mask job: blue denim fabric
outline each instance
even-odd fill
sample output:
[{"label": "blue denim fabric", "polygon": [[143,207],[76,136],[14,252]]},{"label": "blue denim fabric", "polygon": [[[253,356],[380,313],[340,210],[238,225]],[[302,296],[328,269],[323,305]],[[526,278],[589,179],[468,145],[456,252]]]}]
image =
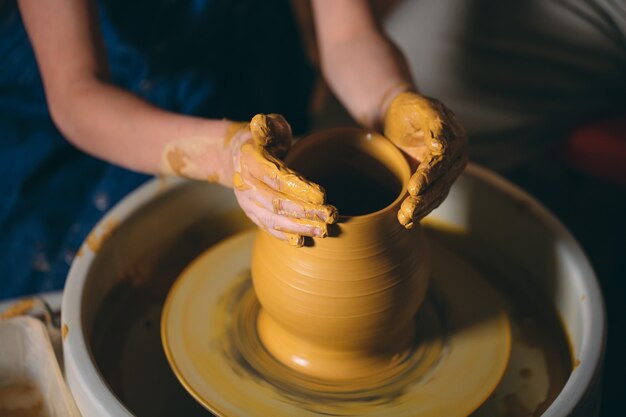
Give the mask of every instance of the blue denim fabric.
[{"label": "blue denim fabric", "polygon": [[[311,76],[303,56],[287,2],[278,0],[261,8],[253,1],[224,2],[216,0],[170,1],[136,0],[109,0],[99,4],[100,25],[106,46],[113,83],[144,98],[159,107],[182,113],[214,118],[249,119],[255,112],[277,112],[285,114],[297,131],[304,123]],[[83,240],[105,211],[148,178],[92,158],[71,146],[56,129],[48,113],[43,89],[33,52],[16,6],[5,2],[0,13],[0,299],[62,288],[73,257]]]}]

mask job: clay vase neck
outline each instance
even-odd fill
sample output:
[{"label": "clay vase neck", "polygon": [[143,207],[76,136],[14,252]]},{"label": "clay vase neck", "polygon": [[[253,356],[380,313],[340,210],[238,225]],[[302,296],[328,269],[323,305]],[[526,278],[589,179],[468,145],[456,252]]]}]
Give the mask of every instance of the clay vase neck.
[{"label": "clay vase neck", "polygon": [[[296,248],[263,232],[258,233],[253,252],[252,277],[256,293],[262,307],[257,324],[260,339],[271,354],[286,366],[313,377],[334,381],[348,381],[392,373],[395,364],[403,360],[413,344],[414,332],[413,318],[424,297],[428,283],[429,263],[427,245],[419,224],[410,230],[403,229],[395,217],[405,194],[410,171],[404,156],[382,136],[359,129],[336,129],[312,135],[297,144],[286,158],[288,165],[327,189],[328,202],[337,206],[341,217],[328,238],[312,240],[308,246]],[[343,216],[343,212],[359,214]]]}]

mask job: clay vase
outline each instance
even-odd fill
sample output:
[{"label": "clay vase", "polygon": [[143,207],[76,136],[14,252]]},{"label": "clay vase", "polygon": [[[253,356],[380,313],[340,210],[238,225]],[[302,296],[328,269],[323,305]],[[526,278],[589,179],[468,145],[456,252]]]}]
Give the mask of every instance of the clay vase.
[{"label": "clay vase", "polygon": [[327,193],[327,202],[339,208],[338,224],[331,226],[329,237],[312,239],[305,247],[296,248],[259,230],[254,246],[251,270],[254,287],[261,305],[257,326],[260,339],[267,350],[283,364],[306,375],[328,381],[345,381],[389,374],[407,355],[414,343],[414,316],[424,298],[428,283],[429,263],[427,243],[419,224],[406,231],[396,219],[398,209],[405,195],[410,169],[402,153],[383,136],[357,128],[342,128],[316,133],[302,140],[291,150],[286,159],[287,165],[324,187]]}]

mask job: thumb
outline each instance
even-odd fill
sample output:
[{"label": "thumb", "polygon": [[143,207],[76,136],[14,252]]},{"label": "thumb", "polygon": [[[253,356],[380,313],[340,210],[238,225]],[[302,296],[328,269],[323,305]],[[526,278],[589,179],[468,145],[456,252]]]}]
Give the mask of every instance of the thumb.
[{"label": "thumb", "polygon": [[413,147],[422,144],[428,144],[432,139],[440,136],[442,131],[443,123],[442,118],[432,100],[411,92],[404,92],[399,94],[393,99],[385,116],[384,123],[384,135],[398,146],[406,146]]},{"label": "thumb", "polygon": [[282,115],[278,114],[257,114],[252,119],[250,123],[250,128],[255,145],[259,146],[265,149],[273,155],[282,156],[291,147],[292,141],[292,134],[290,125]]}]

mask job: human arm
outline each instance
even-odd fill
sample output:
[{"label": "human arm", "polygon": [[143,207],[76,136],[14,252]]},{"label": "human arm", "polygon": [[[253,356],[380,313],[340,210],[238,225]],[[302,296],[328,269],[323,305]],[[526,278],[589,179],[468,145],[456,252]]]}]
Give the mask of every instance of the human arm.
[{"label": "human arm", "polygon": [[221,146],[221,139],[225,136],[231,122],[220,120],[208,120],[176,114],[158,108],[136,96],[109,83],[108,70],[103,43],[99,31],[94,3],[86,0],[19,0],[20,10],[36,55],[46,94],[49,109],[54,122],[68,140],[87,153],[116,164],[140,172],[156,174],[166,170],[163,159],[164,149],[173,142],[190,143],[201,137],[205,147],[204,163],[198,163],[197,172],[187,171],[188,176],[195,179],[205,179],[216,175],[221,183],[227,184],[230,180],[226,174],[228,170],[216,162],[225,160],[225,148]]},{"label": "human arm", "polygon": [[[300,244],[302,235],[317,236],[324,234],[326,222],[332,221],[332,215],[320,220],[316,212],[331,213],[332,209],[323,205],[323,192],[308,200],[301,195],[295,195],[289,184],[298,183],[302,188],[315,187],[302,178],[290,176],[280,161],[274,158],[272,143],[274,125],[253,137],[249,123],[236,123],[226,120],[210,120],[177,114],[160,109],[136,96],[109,83],[103,44],[99,31],[94,3],[87,0],[19,0],[19,7],[38,62],[51,115],[56,125],[70,142],[87,153],[133,170],[152,174],[165,173],[201,180],[209,180],[231,187],[236,171],[248,188],[235,190],[239,200],[246,202],[241,206],[253,220],[276,236]],[[274,211],[263,208],[282,198],[293,202],[288,214],[282,213],[279,206]],[[259,158],[248,158],[242,150],[251,148]],[[284,139],[285,147],[292,140],[290,135]],[[300,218],[311,218],[307,224]],[[244,166],[252,169],[243,171]]]},{"label": "human arm", "polygon": [[415,171],[408,186],[409,194],[398,214],[399,221],[406,227],[410,227],[442,202],[453,182],[464,168],[467,161],[467,138],[451,111],[436,100],[421,96],[414,85],[407,63],[402,53],[385,34],[374,18],[368,0],[312,0],[322,71],[328,84],[355,119],[365,126],[380,130],[404,152]]}]

